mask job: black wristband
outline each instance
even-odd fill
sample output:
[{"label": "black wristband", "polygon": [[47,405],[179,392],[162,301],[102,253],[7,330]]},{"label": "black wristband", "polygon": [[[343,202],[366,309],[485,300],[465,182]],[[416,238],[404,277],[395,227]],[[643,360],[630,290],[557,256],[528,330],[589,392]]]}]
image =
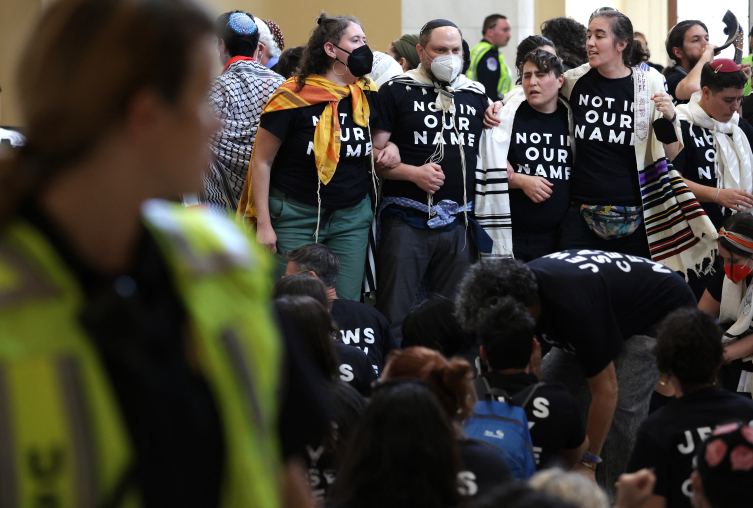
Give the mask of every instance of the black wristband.
[{"label": "black wristband", "polygon": [[653,128],[657,139],[664,144],[670,144],[678,141],[677,133],[673,121],[668,120],[663,116],[653,122]]}]

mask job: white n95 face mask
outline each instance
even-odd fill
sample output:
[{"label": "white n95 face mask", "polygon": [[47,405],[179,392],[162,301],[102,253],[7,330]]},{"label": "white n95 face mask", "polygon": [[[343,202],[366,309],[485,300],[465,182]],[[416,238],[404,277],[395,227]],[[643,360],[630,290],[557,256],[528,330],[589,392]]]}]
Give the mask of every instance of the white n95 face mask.
[{"label": "white n95 face mask", "polygon": [[457,55],[442,55],[432,59],[431,72],[438,80],[445,82],[452,82],[460,73],[462,69],[463,61],[461,57]]}]

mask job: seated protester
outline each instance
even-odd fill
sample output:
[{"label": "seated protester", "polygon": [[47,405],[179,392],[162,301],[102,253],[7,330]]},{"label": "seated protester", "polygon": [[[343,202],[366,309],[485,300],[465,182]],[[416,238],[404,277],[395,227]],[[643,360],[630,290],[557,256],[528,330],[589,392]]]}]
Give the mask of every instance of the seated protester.
[{"label": "seated protester", "polygon": [[[569,182],[573,159],[569,104],[558,96],[564,80],[562,60],[542,47],[526,54],[521,58],[519,70],[525,94],[512,93],[505,106],[499,113],[502,123],[493,129],[485,131],[482,141],[483,169],[477,172],[477,216],[480,224],[485,227],[494,241],[493,255],[505,255],[511,252],[517,260],[528,261],[557,251],[560,242],[559,229],[570,205],[570,187]],[[493,189],[498,185],[498,179],[509,166],[514,176],[509,184],[509,194],[495,193]],[[500,210],[508,210],[512,227],[498,227]]]},{"label": "seated protester", "polygon": [[340,473],[336,480],[331,505],[338,508],[455,508],[461,506],[461,496],[458,491],[458,476],[461,469],[460,454],[452,422],[432,389],[423,382],[412,380],[395,383],[382,383],[375,388],[373,398],[353,431],[341,463]]},{"label": "seated protester", "polygon": [[700,79],[703,66],[714,59],[716,46],[709,43],[709,36],[707,26],[700,20],[686,20],[680,22],[671,29],[666,39],[666,50],[669,60],[673,64],[664,69],[668,91],[677,105],[688,103],[693,93],[701,90]]},{"label": "seated protester", "polygon": [[542,381],[561,381],[575,397],[587,424],[588,450],[574,469],[597,478],[608,493],[626,466],[638,426],[646,417],[651,394],[660,379],[650,352],[655,341],[647,335],[654,325],[675,309],[695,305],[695,299],[683,278],[660,264],[642,258],[613,253],[572,250],[553,254],[524,264],[514,259],[490,259],[473,267],[464,280],[457,297],[459,319],[465,328],[477,333],[483,309],[496,305],[501,297],[511,296],[521,303],[537,322],[537,336],[553,347],[541,363]]},{"label": "seated protester", "polygon": [[[370,361],[364,352],[358,348],[342,343],[339,339],[339,330],[335,324],[331,322],[331,330],[330,339],[334,339],[333,343],[338,362],[339,378],[349,384],[365,397],[369,397],[371,393],[371,385],[376,379],[376,375]],[[276,299],[295,296],[310,296],[327,308],[330,304],[327,298],[326,289],[320,280],[307,274],[302,273],[283,278],[275,285],[273,296]]]},{"label": "seated protester", "polygon": [[305,245],[285,255],[284,259],[287,261],[286,276],[304,272],[319,279],[327,289],[327,296],[331,303],[331,315],[340,330],[339,340],[347,345],[355,346],[365,352],[377,376],[381,373],[388,353],[396,347],[388,322],[375,308],[357,301],[339,299],[335,290],[340,270],[340,263],[338,257],[326,245],[316,243]]},{"label": "seated protester", "polygon": [[472,496],[483,495],[502,483],[514,481],[509,465],[501,453],[483,441],[467,438],[464,434],[461,425],[471,412],[473,406],[471,382],[472,368],[465,360],[458,358],[447,359],[437,352],[423,347],[412,347],[399,351],[394,351],[390,356],[381,380],[394,380],[420,378],[429,384],[437,396],[448,417],[452,422],[459,445],[462,465],[458,478],[459,492]]},{"label": "seated protester", "polygon": [[751,270],[753,266],[753,215],[748,212],[740,212],[727,219],[719,234],[718,244],[719,254],[723,261],[723,270],[717,270],[713,278],[708,279],[707,287],[697,307],[717,318],[725,333],[722,337],[722,343],[725,348],[724,355],[725,365],[719,370],[719,378],[722,386],[730,391],[743,393],[750,398],[753,385],[753,315],[748,304],[753,293]]},{"label": "seated protester", "polygon": [[377,115],[376,90],[374,82],[364,76],[372,70],[372,53],[366,44],[366,37],[360,24],[355,18],[342,16],[330,17],[322,13],[304,51],[299,76],[288,80],[273,94],[262,113],[256,144],[238,211],[238,217],[256,222],[256,240],[274,253],[278,253],[277,276],[284,274],[286,264],[281,255],[311,242],[312,238],[329,246],[339,257],[342,266],[337,289],[340,298],[360,300],[369,231],[373,217],[369,192],[372,186],[371,163],[373,159],[369,125]]},{"label": "seated protester", "polygon": [[563,384],[556,382],[540,383],[541,346],[534,337],[536,322],[526,312],[522,304],[510,297],[503,297],[495,304],[478,310],[476,335],[481,345],[481,356],[488,366],[488,372],[484,374],[482,383],[476,382],[477,392],[480,399],[484,397],[491,398],[487,388],[502,390],[510,396],[512,403],[524,409],[528,420],[537,469],[545,468],[562,462],[568,469],[579,463],[588,445],[582,418],[576,400]]},{"label": "seated protester", "polygon": [[700,445],[696,456],[697,468],[691,475],[693,505],[698,508],[753,508],[753,498],[749,489],[753,481],[753,430],[749,425],[733,423],[716,428],[705,442]]},{"label": "seated protester", "polygon": [[259,25],[262,21],[240,11],[224,13],[217,18],[215,31],[218,41],[218,49],[223,71],[214,81],[209,96],[212,107],[222,122],[222,127],[212,138],[210,146],[215,157],[209,164],[205,174],[202,201],[218,208],[225,213],[234,214],[241,196],[263,108],[274,91],[283,83],[284,79],[258,62]]},{"label": "seated protester", "polygon": [[325,498],[329,488],[337,473],[337,468],[343,445],[348,439],[352,429],[367,405],[365,399],[352,387],[338,379],[338,365],[331,337],[333,327],[327,308],[310,296],[290,296],[275,299],[275,307],[280,318],[293,324],[299,336],[310,352],[314,363],[325,380],[327,390],[333,401],[336,409],[329,435],[321,442],[307,443],[305,460],[310,480],[310,485],[317,499],[321,501]]},{"label": "seated protester", "polygon": [[677,107],[677,113],[682,133],[684,147],[672,161],[716,228],[721,228],[725,220],[735,212],[753,208],[753,176],[751,172],[753,135],[753,126],[739,116],[738,111],[747,77],[737,64],[727,59],[717,59],[703,65],[700,78],[701,90],[692,95],[689,104]]},{"label": "seated protester", "polygon": [[437,351],[447,358],[458,356],[475,365],[480,355],[478,347],[471,336],[463,330],[458,321],[454,311],[454,303],[449,299],[441,295],[430,293],[425,299],[417,303],[409,312],[402,324],[402,340],[401,347],[421,346]]},{"label": "seated protester", "polygon": [[712,317],[700,310],[689,308],[675,311],[665,318],[658,329],[656,346],[654,352],[663,383],[671,385],[677,398],[650,415],[641,425],[627,469],[628,473],[643,468],[652,468],[657,478],[653,495],[645,507],[650,508],[691,508],[690,476],[693,470],[693,459],[698,446],[721,424],[735,419],[753,423],[753,401],[745,399],[716,386],[716,372],[723,361],[722,332]]},{"label": "seated protester", "polygon": [[422,59],[418,68],[396,77],[380,88],[380,112],[373,131],[376,148],[383,148],[388,140],[398,146],[402,163],[396,167],[376,171],[384,180],[380,205],[380,239],[376,254],[376,307],[387,319],[396,337],[400,335],[401,325],[425,276],[428,280],[428,290],[451,298],[466,269],[478,259],[478,243],[484,249],[492,243],[473,218],[474,179],[484,111],[489,104],[481,85],[460,74],[463,64],[462,34],[454,23],[442,19],[430,21],[421,29],[418,53]]},{"label": "seated protester", "polygon": [[551,468],[536,473],[528,482],[529,486],[537,491],[541,491],[572,504],[577,508],[610,508],[609,500],[603,491],[593,482],[584,476],[573,472],[567,472],[559,468]]}]

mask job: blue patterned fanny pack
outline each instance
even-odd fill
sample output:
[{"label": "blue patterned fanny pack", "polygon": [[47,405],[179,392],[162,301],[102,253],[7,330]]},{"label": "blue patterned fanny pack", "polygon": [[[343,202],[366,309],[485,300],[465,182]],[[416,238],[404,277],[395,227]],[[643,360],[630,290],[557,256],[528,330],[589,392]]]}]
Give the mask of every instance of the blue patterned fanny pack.
[{"label": "blue patterned fanny pack", "polygon": [[580,205],[580,212],[590,229],[599,237],[606,240],[627,237],[637,230],[643,221],[642,206],[612,206],[590,205]]}]

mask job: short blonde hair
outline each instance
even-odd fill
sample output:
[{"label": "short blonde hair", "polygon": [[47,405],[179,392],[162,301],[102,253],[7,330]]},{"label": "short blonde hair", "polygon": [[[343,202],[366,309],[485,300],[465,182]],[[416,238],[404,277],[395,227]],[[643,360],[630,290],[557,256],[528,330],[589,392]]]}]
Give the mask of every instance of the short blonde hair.
[{"label": "short blonde hair", "polygon": [[531,488],[542,491],[569,503],[579,508],[610,508],[607,496],[596,484],[581,474],[565,471],[559,468],[541,470],[528,481]]}]

